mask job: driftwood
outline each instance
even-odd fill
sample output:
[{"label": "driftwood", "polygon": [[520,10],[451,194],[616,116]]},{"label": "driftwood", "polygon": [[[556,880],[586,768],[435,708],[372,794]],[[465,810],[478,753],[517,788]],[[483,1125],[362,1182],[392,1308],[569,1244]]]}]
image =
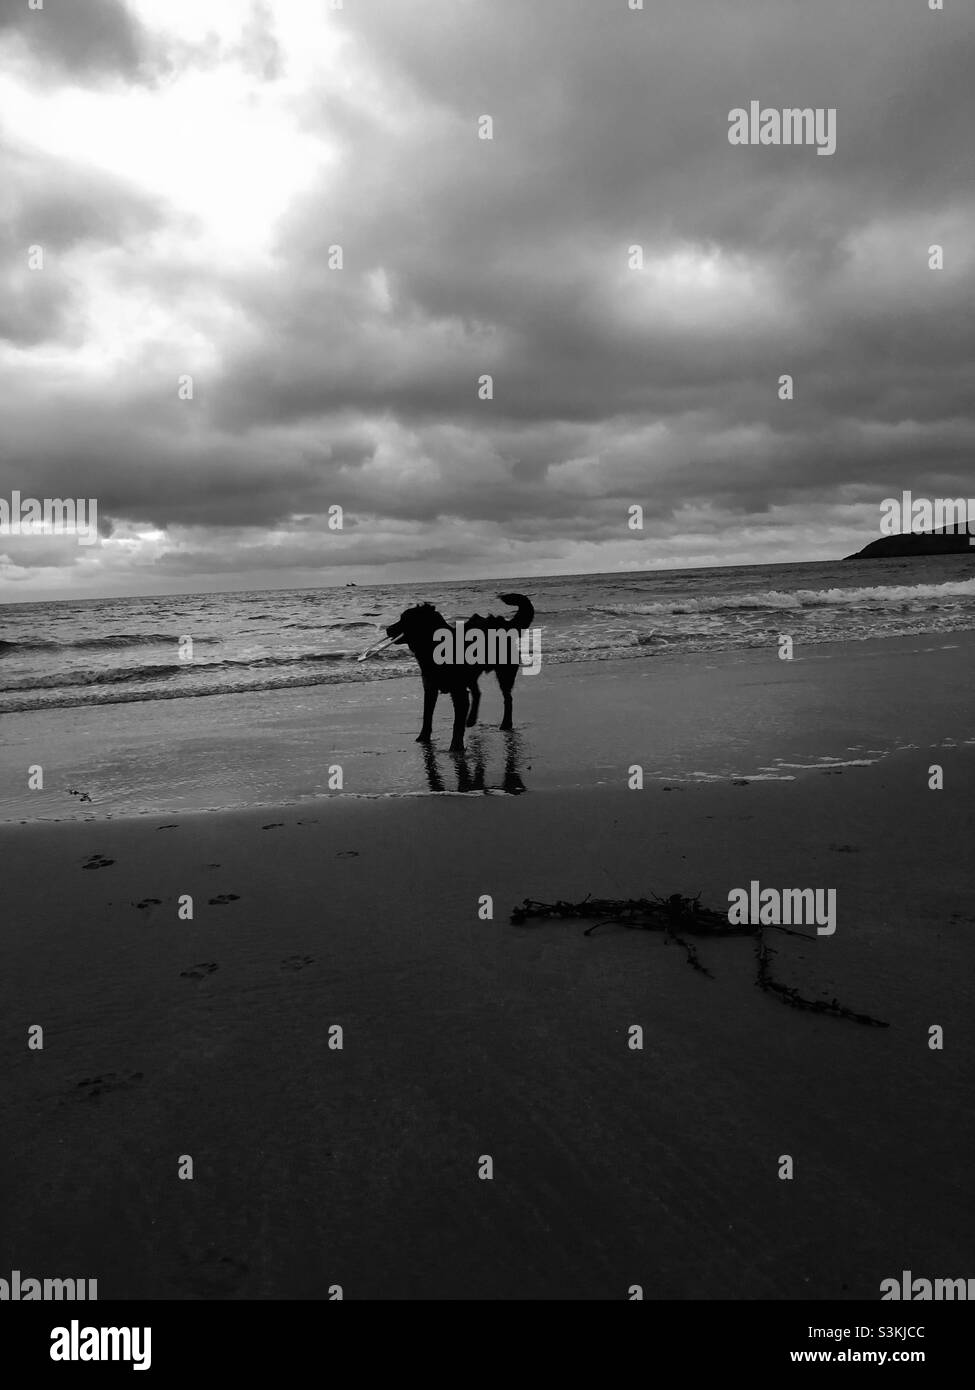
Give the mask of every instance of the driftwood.
[{"label": "driftwood", "polygon": [[512,910],[510,922],[521,925],[529,919],[598,919],[583,932],[587,937],[602,926],[619,925],[629,929],[661,931],[684,950],[688,964],[698,972],[712,978],[712,973],[701,961],[696,946],[685,938],[685,934],[723,937],[746,936],[753,938],[756,958],[756,985],[782,1002],[796,1008],[846,1019],[874,1027],[889,1027],[888,1023],[848,1008],[835,1000],[813,1000],[801,995],[798,990],[775,979],[771,969],[771,960],[775,953],[765,939],[765,932],[775,931],[809,940],[814,939],[804,933],[773,925],[732,924],[724,914],[701,906],[699,898],[674,894],[666,898],[616,899],[595,899],[589,896],[577,903],[561,901],[546,903],[528,899]]}]

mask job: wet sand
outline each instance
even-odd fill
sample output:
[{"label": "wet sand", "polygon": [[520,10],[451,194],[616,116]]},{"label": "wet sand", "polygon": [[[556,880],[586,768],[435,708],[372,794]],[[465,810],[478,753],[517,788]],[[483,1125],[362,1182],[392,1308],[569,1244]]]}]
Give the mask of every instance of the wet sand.
[{"label": "wet sand", "polygon": [[[975,633],[959,633],[797,646],[795,661],[780,661],[775,648],[546,665],[537,678],[520,674],[514,691],[515,733],[500,736],[501,703],[494,677],[483,678],[482,724],[468,735],[468,757],[460,764],[446,755],[450,732],[449,701],[440,700],[431,751],[416,747],[422,703],[417,676],[374,682],[3,715],[0,745],[0,821],[45,820],[315,803],[335,796],[333,768],[342,767],[342,791],[349,796],[480,790],[538,790],[625,786],[633,763],[656,781],[799,776],[822,761],[873,764],[897,748],[975,739],[971,694],[975,662]],[[27,768],[44,768],[43,789],[28,787]]]}]

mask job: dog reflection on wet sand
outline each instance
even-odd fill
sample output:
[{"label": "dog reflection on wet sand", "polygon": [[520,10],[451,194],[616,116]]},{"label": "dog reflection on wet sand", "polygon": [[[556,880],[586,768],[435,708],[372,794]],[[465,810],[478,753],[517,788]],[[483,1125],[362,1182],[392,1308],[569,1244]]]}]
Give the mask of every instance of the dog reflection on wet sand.
[{"label": "dog reflection on wet sand", "polygon": [[524,750],[520,734],[516,731],[507,731],[504,736],[505,745],[503,771],[500,783],[488,784],[484,751],[480,737],[476,735],[472,738],[470,749],[454,755],[449,765],[456,778],[456,787],[447,787],[436,751],[429,742],[423,746],[423,761],[430,791],[437,793],[452,791],[467,793],[498,791],[510,795],[518,795],[528,791],[520,773],[524,763]]}]

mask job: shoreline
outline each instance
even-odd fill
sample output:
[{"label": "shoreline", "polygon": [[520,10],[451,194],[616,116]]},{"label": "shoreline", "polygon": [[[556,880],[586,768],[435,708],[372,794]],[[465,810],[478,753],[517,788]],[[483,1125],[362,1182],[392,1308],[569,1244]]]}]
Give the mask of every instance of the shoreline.
[{"label": "shoreline", "polygon": [[[391,791],[343,791],[298,801],[251,802],[247,805],[225,805],[166,807],[104,814],[85,814],[0,820],[0,832],[22,828],[141,823],[173,815],[198,820],[210,817],[259,817],[271,814],[298,814],[304,817],[323,811],[325,807],[422,802],[430,800],[479,800],[486,797],[508,799],[529,794],[533,799],[550,799],[561,794],[580,795],[619,791],[621,787],[602,782],[589,787],[542,786],[529,793],[525,790],[514,792],[492,787],[463,790],[446,788]],[[702,773],[688,777],[660,774],[650,776],[638,793],[654,791],[671,792],[698,789],[758,786],[768,783],[802,784],[822,775],[855,774],[875,769],[891,768],[895,774],[901,760],[914,753],[928,756],[975,748],[975,738],[960,743],[951,739],[922,748],[915,745],[892,748],[871,759],[834,760],[827,757],[817,764],[804,765],[791,774],[713,775]]]},{"label": "shoreline", "polygon": [[[493,678],[484,679],[483,722],[468,734],[466,757],[458,761],[445,753],[450,715],[441,700],[432,748],[417,746],[421,684],[416,675],[364,685],[216,696],[199,701],[175,701],[5,716],[0,763],[0,823],[233,809],[318,804],[335,794],[376,795],[517,791],[626,784],[628,768],[637,763],[651,781],[746,780],[799,776],[819,762],[870,762],[922,742],[937,748],[975,736],[969,712],[974,632],[945,643],[893,638],[799,649],[795,661],[780,662],[773,651],[554,666],[515,683],[515,732],[499,733],[500,701]],[[27,790],[27,768],[44,768],[44,789]],[[332,786],[335,768],[341,768],[342,788]]]}]

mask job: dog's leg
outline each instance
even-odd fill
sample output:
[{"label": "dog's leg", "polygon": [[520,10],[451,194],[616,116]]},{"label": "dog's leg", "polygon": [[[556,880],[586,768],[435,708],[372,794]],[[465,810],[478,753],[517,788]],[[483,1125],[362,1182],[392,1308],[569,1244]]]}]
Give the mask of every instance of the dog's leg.
[{"label": "dog's leg", "polygon": [[449,751],[454,752],[464,752],[464,733],[468,707],[468,687],[464,686],[450,692],[454,707],[454,716],[453,733]]},{"label": "dog's leg", "polygon": [[471,687],[471,702],[470,711],[467,718],[467,727],[472,727],[476,725],[478,721],[478,716],[481,694],[477,678],[475,678]]},{"label": "dog's leg", "polygon": [[423,686],[423,718],[421,730],[416,742],[421,743],[429,743],[432,738],[432,721],[438,697],[438,691],[436,685],[424,679]]},{"label": "dog's leg", "polygon": [[499,728],[507,732],[513,728],[512,715],[512,690],[518,671],[518,666],[511,667],[498,667],[496,673],[498,682],[503,698],[503,718]]}]

